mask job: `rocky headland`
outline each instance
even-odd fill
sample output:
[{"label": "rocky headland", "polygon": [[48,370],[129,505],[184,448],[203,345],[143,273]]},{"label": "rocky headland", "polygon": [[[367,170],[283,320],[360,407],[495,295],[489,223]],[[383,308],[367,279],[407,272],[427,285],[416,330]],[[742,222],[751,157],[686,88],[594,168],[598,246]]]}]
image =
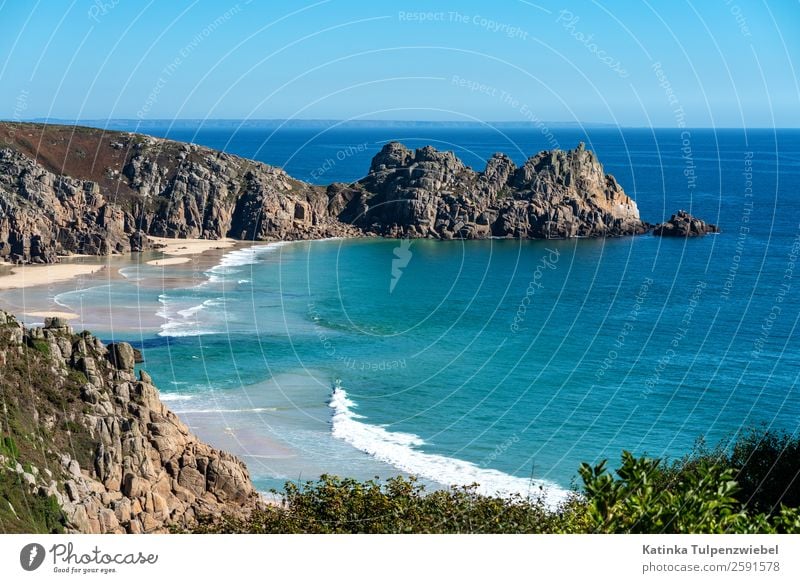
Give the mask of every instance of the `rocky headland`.
[{"label": "rocky headland", "polygon": [[25,328],[11,315],[0,310],[0,402],[2,406],[0,426],[0,532],[152,533],[191,527],[199,518],[244,517],[264,504],[251,482],[245,465],[235,457],[201,442],[159,399],[159,392],[143,369],[135,376],[134,367],[139,355],[128,343],[105,345],[88,331],[77,334],[60,318],[47,318],[44,328]]},{"label": "rocky headland", "polygon": [[0,123],[0,259],[16,263],[51,263],[68,254],[104,255],[144,250],[151,244],[147,236],[264,241],[368,236],[478,239],[492,237],[537,238],[612,237],[647,233],[653,226],[641,219],[637,205],[583,144],[570,151],[554,150],[537,153],[519,167],[505,154],[494,154],[480,173],[466,166],[454,154],[426,147],[413,151],[398,143],[389,143],[374,157],[367,176],[352,184],[313,185],[293,179],[281,169],[200,146],[134,134],[71,126]]}]

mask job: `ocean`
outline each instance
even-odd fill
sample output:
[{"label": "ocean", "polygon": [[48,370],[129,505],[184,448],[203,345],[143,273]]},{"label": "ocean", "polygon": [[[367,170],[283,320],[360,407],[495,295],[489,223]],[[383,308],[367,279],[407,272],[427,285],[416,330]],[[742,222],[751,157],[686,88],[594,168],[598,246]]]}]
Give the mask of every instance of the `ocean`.
[{"label": "ocean", "polygon": [[543,148],[572,148],[583,140],[637,203],[644,219],[657,223],[681,208],[721,227],[722,233],[688,241],[645,236],[607,240],[527,241],[338,240],[261,244],[221,253],[208,265],[148,266],[143,257],[121,265],[120,278],[54,294],[55,303],[76,311],[109,305],[118,322],[140,322],[138,326],[108,324],[97,331],[103,339],[128,340],[143,348],[146,365],[168,404],[202,437],[243,457],[260,489],[280,488],[286,480],[313,479],[324,473],[365,478],[413,473],[431,484],[480,484],[481,491],[500,494],[545,492],[554,501],[575,484],[579,463],[608,459],[613,466],[622,450],[674,459],[690,452],[700,437],[712,445],[758,425],[797,434],[800,409],[798,319],[800,315],[800,132],[789,130],[552,129],[354,128],[290,129],[149,127],[146,133],[196,143],[278,165],[297,178],[320,184],[354,180],[366,174],[371,157],[389,140],[453,150],[476,170],[496,151],[506,152],[519,164]]}]

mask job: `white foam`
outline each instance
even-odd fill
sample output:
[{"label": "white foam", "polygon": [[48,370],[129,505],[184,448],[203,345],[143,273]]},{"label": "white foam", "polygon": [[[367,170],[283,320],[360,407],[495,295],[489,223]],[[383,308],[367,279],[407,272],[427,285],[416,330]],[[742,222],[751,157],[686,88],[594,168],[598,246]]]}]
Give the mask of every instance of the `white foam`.
[{"label": "white foam", "polygon": [[160,400],[165,402],[176,401],[187,401],[193,399],[193,395],[188,395],[177,393],[160,393]]},{"label": "white foam", "polygon": [[240,271],[234,268],[258,263],[261,257],[267,254],[275,252],[281,247],[290,243],[289,240],[269,243],[264,245],[258,245],[231,251],[223,255],[219,264],[209,269],[207,273],[218,275],[224,275],[232,273],[236,273]]},{"label": "white foam", "polygon": [[211,329],[205,329],[191,323],[187,324],[179,322],[169,322],[162,325],[157,335],[163,337],[173,337],[175,338],[208,335],[218,333]]},{"label": "white foam", "polygon": [[134,281],[140,281],[144,279],[141,274],[141,270],[139,265],[135,265],[133,266],[123,267],[118,269],[118,273],[126,279]]},{"label": "white foam", "polygon": [[554,507],[566,499],[568,493],[553,483],[537,480],[532,481],[491,469],[482,468],[470,462],[435,454],[428,454],[415,448],[425,444],[421,438],[414,434],[388,431],[384,428],[359,421],[364,418],[352,410],[357,405],[347,397],[346,391],[337,385],[334,389],[329,404],[334,411],[332,421],[332,434],[381,461],[388,463],[401,470],[448,486],[462,486],[478,483],[478,493],[488,495],[511,496],[518,493],[523,496],[538,495],[539,486],[543,487],[546,505]]},{"label": "white foam", "polygon": [[225,302],[224,298],[215,298],[206,300],[200,304],[187,308],[173,312],[169,309],[168,302],[168,297],[164,294],[160,294],[158,299],[162,307],[156,313],[156,315],[166,320],[161,326],[158,335],[163,337],[167,336],[172,337],[185,337],[209,334],[213,334],[214,330],[208,329],[201,327],[197,315],[201,311],[210,307],[217,307],[224,306]]},{"label": "white foam", "polygon": [[[158,298],[162,306],[155,314],[167,321],[162,325],[158,335],[164,337],[182,337],[197,336],[218,333],[214,329],[214,323],[201,322],[200,313],[209,308],[217,308],[225,305],[225,297],[220,297],[208,300],[200,304],[172,312],[167,305],[167,296],[163,294]],[[264,256],[275,252],[285,245],[295,243],[295,241],[279,241],[230,251],[222,256],[219,263],[205,272],[208,280],[195,287],[201,288],[209,284],[226,283],[228,275],[241,273],[241,266],[257,264]],[[249,279],[236,278],[237,284],[251,283]],[[336,238],[318,240],[321,241],[336,240]]]},{"label": "white foam", "polygon": [[227,409],[216,408],[208,409],[197,409],[175,410],[175,414],[190,414],[229,413],[251,413],[274,412],[278,410],[273,407],[257,407],[255,408]]}]

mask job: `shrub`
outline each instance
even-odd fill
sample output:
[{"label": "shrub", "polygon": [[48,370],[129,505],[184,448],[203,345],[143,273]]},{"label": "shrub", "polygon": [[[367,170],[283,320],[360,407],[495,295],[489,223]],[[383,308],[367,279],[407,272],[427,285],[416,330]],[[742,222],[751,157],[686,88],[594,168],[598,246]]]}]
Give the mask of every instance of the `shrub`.
[{"label": "shrub", "polygon": [[741,490],[738,496],[739,500],[754,511],[772,514],[780,511],[781,504],[795,508],[800,506],[800,439],[791,437],[786,434],[778,434],[766,431],[751,430],[737,440],[733,446],[728,463],[737,470],[736,478]]},{"label": "shrub", "polygon": [[[517,497],[503,498],[478,494],[475,486],[429,491],[414,478],[394,478],[384,482],[373,480],[364,482],[324,475],[319,481],[300,484],[287,483],[282,493],[282,503],[257,512],[247,520],[226,519],[204,521],[195,532],[228,533],[800,533],[800,509],[772,503],[770,512],[760,512],[742,502],[742,492],[736,481],[737,470],[730,461],[748,450],[750,441],[742,441],[731,457],[705,452],[672,465],[623,451],[620,468],[610,473],[605,461],[593,466],[584,463],[579,470],[583,483],[583,492],[574,494],[558,508],[548,508],[541,499]],[[768,440],[769,448],[753,450],[753,455],[785,450]],[[764,500],[775,501],[774,494],[764,494]],[[755,468],[746,475],[760,476]]]},{"label": "shrub", "polygon": [[723,533],[738,529],[740,523],[746,519],[734,495],[739,487],[733,479],[733,470],[722,465],[703,461],[694,470],[682,473],[666,487],[660,461],[646,458],[636,458],[628,452],[622,452],[622,466],[617,470],[618,480],[607,472],[605,461],[594,467],[584,463],[579,470],[586,493],[591,530],[606,533]]},{"label": "shrub", "polygon": [[50,352],[50,347],[48,343],[44,340],[40,339],[33,339],[31,342],[31,347],[40,353],[45,356],[49,356]]}]

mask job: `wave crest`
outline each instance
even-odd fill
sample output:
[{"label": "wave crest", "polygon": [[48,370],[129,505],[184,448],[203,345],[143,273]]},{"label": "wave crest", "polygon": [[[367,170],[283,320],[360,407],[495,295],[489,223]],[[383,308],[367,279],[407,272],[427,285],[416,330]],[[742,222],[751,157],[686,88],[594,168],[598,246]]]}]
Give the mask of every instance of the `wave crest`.
[{"label": "wave crest", "polygon": [[482,468],[471,462],[434,454],[425,453],[414,448],[425,445],[425,441],[415,434],[388,431],[384,428],[362,422],[363,417],[352,410],[358,406],[349,399],[344,389],[337,384],[333,390],[329,404],[333,410],[332,435],[349,443],[358,449],[405,472],[449,486],[465,486],[477,483],[479,494],[509,497],[517,494],[526,497],[539,493],[539,487],[543,489],[545,503],[552,508],[566,500],[568,493],[553,483],[539,480],[530,480],[510,475],[497,470]]}]

